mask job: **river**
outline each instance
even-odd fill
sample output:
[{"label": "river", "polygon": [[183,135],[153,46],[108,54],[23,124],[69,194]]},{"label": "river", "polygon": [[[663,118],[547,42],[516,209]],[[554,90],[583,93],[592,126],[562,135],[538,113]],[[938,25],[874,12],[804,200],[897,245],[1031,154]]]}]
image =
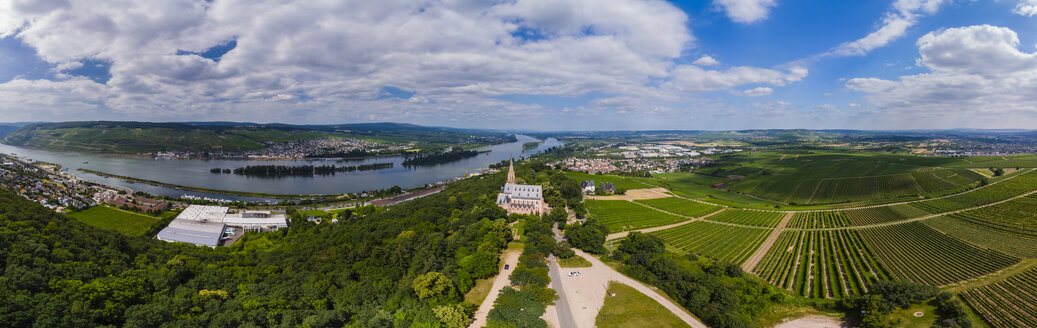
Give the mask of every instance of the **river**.
[{"label": "river", "polygon": [[[144,158],[108,156],[71,152],[60,152],[26,148],[0,144],[0,152],[34,160],[60,164],[70,173],[86,180],[126,187],[156,195],[180,196],[185,195],[247,201],[260,201],[269,199],[189,191],[124,181],[120,179],[104,177],[76,170],[82,168],[118,175],[156,181],[178,185],[219,190],[276,194],[342,194],[389,188],[393,186],[414,187],[445,180],[478,170],[512,157],[516,158],[527,157],[564,144],[553,138],[548,138],[535,149],[522,151],[523,143],[539,140],[525,135],[517,135],[518,142],[495,145],[484,148],[492,151],[468,159],[431,166],[406,167],[401,164],[403,157],[397,156],[338,162],[334,160],[293,160],[271,161],[236,160],[160,160]],[[263,178],[226,174],[211,174],[210,168],[227,168],[231,169],[248,165],[354,165],[393,162],[394,168],[378,170],[341,173],[331,176]]]}]

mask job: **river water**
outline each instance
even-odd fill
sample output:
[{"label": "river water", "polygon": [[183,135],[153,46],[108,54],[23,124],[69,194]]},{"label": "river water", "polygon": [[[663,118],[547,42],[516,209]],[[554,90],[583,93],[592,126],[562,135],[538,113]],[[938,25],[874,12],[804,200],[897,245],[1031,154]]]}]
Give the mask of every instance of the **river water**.
[{"label": "river water", "polygon": [[[274,161],[230,160],[158,160],[145,158],[117,157],[71,152],[59,152],[25,148],[0,144],[0,152],[30,159],[60,164],[70,173],[86,180],[126,187],[156,195],[180,196],[187,195],[235,200],[258,201],[268,199],[189,191],[130,182],[77,171],[80,167],[112,174],[156,181],[178,185],[221,190],[278,194],[337,194],[389,188],[393,186],[412,187],[436,182],[463,175],[468,171],[473,172],[512,157],[517,158],[530,156],[563,144],[554,138],[548,138],[535,149],[522,151],[522,143],[539,140],[525,135],[517,135],[517,142],[486,147],[490,152],[463,160],[431,166],[404,167],[400,156],[338,162],[334,160],[296,160]],[[227,174],[211,174],[210,168],[227,168],[231,169],[248,165],[354,165],[393,162],[394,168],[380,170],[339,173],[333,176],[261,178]]]}]

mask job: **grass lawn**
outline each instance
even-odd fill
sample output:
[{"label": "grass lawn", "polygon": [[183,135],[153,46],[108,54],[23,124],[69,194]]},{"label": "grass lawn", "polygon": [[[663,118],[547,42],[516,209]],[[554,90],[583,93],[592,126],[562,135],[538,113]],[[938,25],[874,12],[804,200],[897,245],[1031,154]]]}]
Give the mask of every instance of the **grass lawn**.
[{"label": "grass lawn", "polygon": [[579,182],[589,180],[593,180],[595,184],[599,185],[605,182],[610,182],[618,188],[625,190],[649,188],[652,188],[652,186],[624,177],[613,175],[595,175],[579,172],[574,172],[568,171],[563,174]]},{"label": "grass lawn", "polygon": [[138,236],[142,235],[151,228],[151,226],[159,222],[157,218],[145,215],[122,210],[105,206],[96,206],[83,211],[67,214],[69,216],[86,224],[103,229],[117,231],[126,235],[134,236]]},{"label": "grass lawn", "polygon": [[589,261],[578,255],[575,255],[567,259],[558,259],[558,264],[563,268],[577,268],[590,267],[593,265]]},{"label": "grass lawn", "polygon": [[493,284],[493,280],[497,277],[495,276],[487,278],[476,280],[474,287],[470,291],[464,295],[464,302],[478,306],[483,302],[490,292]]},{"label": "grass lawn", "polygon": [[[895,320],[901,320],[897,327],[912,328],[924,328],[931,327],[936,321],[938,317],[936,313],[936,307],[927,303],[913,305],[906,308],[897,310],[892,313],[890,317]],[[913,313],[921,312],[924,314],[920,317],[915,317]]]},{"label": "grass lawn", "polygon": [[596,326],[601,328],[616,327],[690,327],[657,302],[629,286],[615,282],[609,282],[609,292],[616,296],[607,295],[603,306],[597,316],[595,322]]}]

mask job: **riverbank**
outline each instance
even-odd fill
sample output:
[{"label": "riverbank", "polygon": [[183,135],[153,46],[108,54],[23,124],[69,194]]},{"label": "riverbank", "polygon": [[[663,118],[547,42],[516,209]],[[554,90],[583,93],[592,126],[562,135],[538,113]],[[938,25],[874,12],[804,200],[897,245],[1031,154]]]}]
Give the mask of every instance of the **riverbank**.
[{"label": "riverbank", "polygon": [[119,175],[88,169],[79,168],[77,171],[88,173],[104,177],[113,178],[135,183],[143,183],[168,188],[191,191],[230,195],[236,196],[264,198],[293,199],[307,199],[317,197],[325,198],[338,196],[331,194],[305,194],[301,195],[281,194],[276,194],[252,192],[246,192],[195,187],[167,183],[151,180]]}]

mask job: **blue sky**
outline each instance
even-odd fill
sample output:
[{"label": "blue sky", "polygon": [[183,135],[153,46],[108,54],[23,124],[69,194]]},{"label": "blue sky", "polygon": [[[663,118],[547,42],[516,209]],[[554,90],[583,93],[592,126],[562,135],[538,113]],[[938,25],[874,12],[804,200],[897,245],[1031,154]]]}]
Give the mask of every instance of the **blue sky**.
[{"label": "blue sky", "polygon": [[64,1],[2,1],[0,11],[0,121],[131,120],[166,121],[221,120],[309,124],[384,121],[473,128],[566,130],[811,128],[815,129],[1032,128],[1037,124],[1037,0],[963,1],[937,0],[851,1],[716,0],[702,1],[622,0],[406,1],[252,1],[248,0]]}]

